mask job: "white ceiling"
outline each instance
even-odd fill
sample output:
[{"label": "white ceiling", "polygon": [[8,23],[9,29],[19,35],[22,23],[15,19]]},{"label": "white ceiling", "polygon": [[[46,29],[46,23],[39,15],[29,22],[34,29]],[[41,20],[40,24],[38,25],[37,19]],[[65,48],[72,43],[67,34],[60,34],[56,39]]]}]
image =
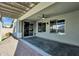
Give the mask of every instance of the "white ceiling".
[{"label": "white ceiling", "polygon": [[65,13],[70,12],[77,10],[79,10],[79,2],[56,2],[56,3],[52,5],[47,8],[46,8],[35,14],[30,17],[26,18],[29,20],[35,21],[41,19],[42,15],[43,14],[47,15],[47,17],[55,16],[56,15]]}]

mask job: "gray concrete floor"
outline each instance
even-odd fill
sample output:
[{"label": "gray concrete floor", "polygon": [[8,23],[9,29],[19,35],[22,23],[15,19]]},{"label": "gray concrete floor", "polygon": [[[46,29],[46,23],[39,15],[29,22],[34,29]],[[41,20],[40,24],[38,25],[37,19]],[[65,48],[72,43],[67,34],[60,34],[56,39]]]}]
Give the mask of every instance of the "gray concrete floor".
[{"label": "gray concrete floor", "polygon": [[72,45],[64,43],[59,43],[61,42],[51,40],[38,37],[32,37],[28,38],[24,38],[25,41],[27,41],[32,44],[36,46],[49,54],[53,56],[79,56],[79,46]]}]

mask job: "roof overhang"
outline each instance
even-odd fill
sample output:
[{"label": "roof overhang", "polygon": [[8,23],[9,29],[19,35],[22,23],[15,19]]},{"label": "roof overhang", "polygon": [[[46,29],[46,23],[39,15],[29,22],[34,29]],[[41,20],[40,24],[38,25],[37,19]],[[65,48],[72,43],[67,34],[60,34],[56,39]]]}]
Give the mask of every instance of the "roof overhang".
[{"label": "roof overhang", "polygon": [[26,19],[36,13],[42,10],[55,3],[56,2],[43,2],[41,3],[42,2],[39,3],[33,8],[29,11],[27,12],[22,16],[18,18],[18,20],[22,20]]}]

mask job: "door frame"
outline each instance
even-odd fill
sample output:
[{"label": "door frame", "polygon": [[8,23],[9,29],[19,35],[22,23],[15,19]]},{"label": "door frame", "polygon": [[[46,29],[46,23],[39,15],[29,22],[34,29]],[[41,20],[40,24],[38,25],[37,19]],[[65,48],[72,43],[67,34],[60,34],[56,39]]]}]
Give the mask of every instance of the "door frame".
[{"label": "door frame", "polygon": [[[32,36],[24,36],[24,22],[26,22],[26,21],[23,21],[23,31],[22,34],[23,34],[23,38],[33,37],[34,36],[34,28],[33,28],[33,35]],[[27,22],[30,22],[30,21],[27,21]],[[33,27],[35,27],[33,26]]]}]

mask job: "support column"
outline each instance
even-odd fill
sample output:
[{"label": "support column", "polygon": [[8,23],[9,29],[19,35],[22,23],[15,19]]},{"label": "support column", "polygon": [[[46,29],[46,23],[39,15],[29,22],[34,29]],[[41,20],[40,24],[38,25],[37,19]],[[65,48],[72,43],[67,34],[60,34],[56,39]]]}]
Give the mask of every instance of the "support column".
[{"label": "support column", "polygon": [[19,34],[19,38],[23,38],[23,21],[19,20],[18,23],[19,21],[18,25],[19,29],[18,30]]}]

